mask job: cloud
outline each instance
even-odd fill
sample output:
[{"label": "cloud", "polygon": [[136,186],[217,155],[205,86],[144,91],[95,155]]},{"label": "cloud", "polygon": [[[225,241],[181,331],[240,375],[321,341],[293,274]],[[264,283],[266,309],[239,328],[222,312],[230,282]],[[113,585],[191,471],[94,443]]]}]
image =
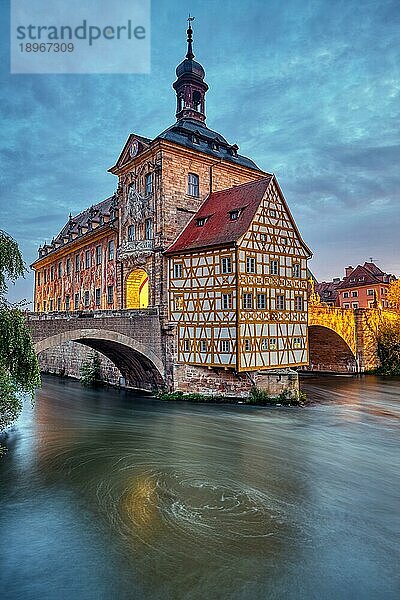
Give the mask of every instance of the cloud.
[{"label": "cloud", "polygon": [[[368,0],[361,4],[352,0],[289,1],[227,0],[223,5],[217,0],[192,0],[191,9],[195,15],[194,48],[197,58],[205,67],[210,90],[207,95],[207,125],[221,133],[262,168],[277,175],[305,239],[314,251],[315,276],[322,278],[341,273],[344,263],[364,260],[366,255],[376,254],[382,267],[394,270],[400,249],[396,229],[400,225],[398,205],[400,184],[399,165],[400,77],[398,29],[400,17],[397,2]],[[0,168],[1,202],[4,227],[20,241],[27,262],[34,261],[38,244],[53,237],[63,225],[70,211],[75,213],[113,193],[117,180],[106,171],[115,161],[131,131],[153,138],[174,121],[175,97],[172,88],[176,66],[185,54],[185,18],[180,1],[153,0],[152,45],[152,71],[150,75],[62,75],[12,76],[7,72],[9,60],[3,43],[0,97],[6,119],[0,131]],[[0,28],[3,40],[7,40],[8,14],[4,5]],[[31,278],[21,285],[30,296]]]}]

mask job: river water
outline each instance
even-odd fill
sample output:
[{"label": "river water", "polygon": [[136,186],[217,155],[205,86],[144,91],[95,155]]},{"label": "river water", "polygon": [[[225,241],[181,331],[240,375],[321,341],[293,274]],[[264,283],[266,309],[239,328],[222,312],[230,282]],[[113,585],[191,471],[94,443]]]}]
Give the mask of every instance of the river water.
[{"label": "river water", "polygon": [[268,599],[375,600],[400,598],[399,562],[399,445],[400,379],[318,377],[303,380],[302,387],[316,404],[306,408],[266,408],[162,402],[112,390],[85,390],[76,382],[46,377],[33,408],[27,402],[21,418],[6,440],[9,451],[0,462],[0,597],[4,600],[92,600],[194,599],[264,600]]}]

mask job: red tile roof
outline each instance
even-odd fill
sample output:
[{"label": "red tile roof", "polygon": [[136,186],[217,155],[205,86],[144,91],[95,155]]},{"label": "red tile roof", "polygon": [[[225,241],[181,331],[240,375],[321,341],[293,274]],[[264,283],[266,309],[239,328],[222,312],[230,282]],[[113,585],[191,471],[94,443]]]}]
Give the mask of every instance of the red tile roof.
[{"label": "red tile roof", "polygon": [[368,285],[372,285],[380,283],[389,283],[394,279],[394,276],[383,272],[382,270],[373,263],[369,262],[365,262],[364,265],[358,265],[348,276],[344,278],[339,287],[339,289],[344,289]]},{"label": "red tile roof", "polygon": [[[167,249],[166,254],[171,254],[211,246],[227,245],[236,242],[248,229],[255,215],[257,209],[272,179],[272,175],[251,182],[216,192],[211,193],[172,245]],[[231,220],[229,213],[239,209],[239,217],[235,220]],[[207,219],[202,227],[197,225],[198,219]]]}]

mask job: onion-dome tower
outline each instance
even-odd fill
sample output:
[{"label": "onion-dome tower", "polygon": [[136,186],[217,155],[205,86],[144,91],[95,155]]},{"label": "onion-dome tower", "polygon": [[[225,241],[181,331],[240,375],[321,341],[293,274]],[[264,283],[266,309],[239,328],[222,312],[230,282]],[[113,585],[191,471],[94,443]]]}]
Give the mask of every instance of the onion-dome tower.
[{"label": "onion-dome tower", "polygon": [[191,24],[194,18],[189,16],[188,21],[187,37],[188,49],[185,59],[180,63],[176,69],[177,79],[173,85],[177,95],[177,107],[176,116],[177,120],[184,119],[193,119],[202,122],[206,120],[205,111],[205,94],[208,89],[208,84],[204,81],[205,71],[201,64],[193,60],[195,56],[193,52],[193,32]]}]

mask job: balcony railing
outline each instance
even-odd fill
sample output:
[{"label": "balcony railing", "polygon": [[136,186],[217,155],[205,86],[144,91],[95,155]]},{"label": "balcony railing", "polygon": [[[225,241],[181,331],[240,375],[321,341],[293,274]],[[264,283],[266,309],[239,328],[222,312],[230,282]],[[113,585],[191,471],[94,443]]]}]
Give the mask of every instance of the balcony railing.
[{"label": "balcony railing", "polygon": [[117,251],[118,258],[122,258],[126,257],[135,253],[141,253],[152,252],[154,249],[154,239],[149,239],[147,240],[141,240],[129,241],[123,242]]}]

